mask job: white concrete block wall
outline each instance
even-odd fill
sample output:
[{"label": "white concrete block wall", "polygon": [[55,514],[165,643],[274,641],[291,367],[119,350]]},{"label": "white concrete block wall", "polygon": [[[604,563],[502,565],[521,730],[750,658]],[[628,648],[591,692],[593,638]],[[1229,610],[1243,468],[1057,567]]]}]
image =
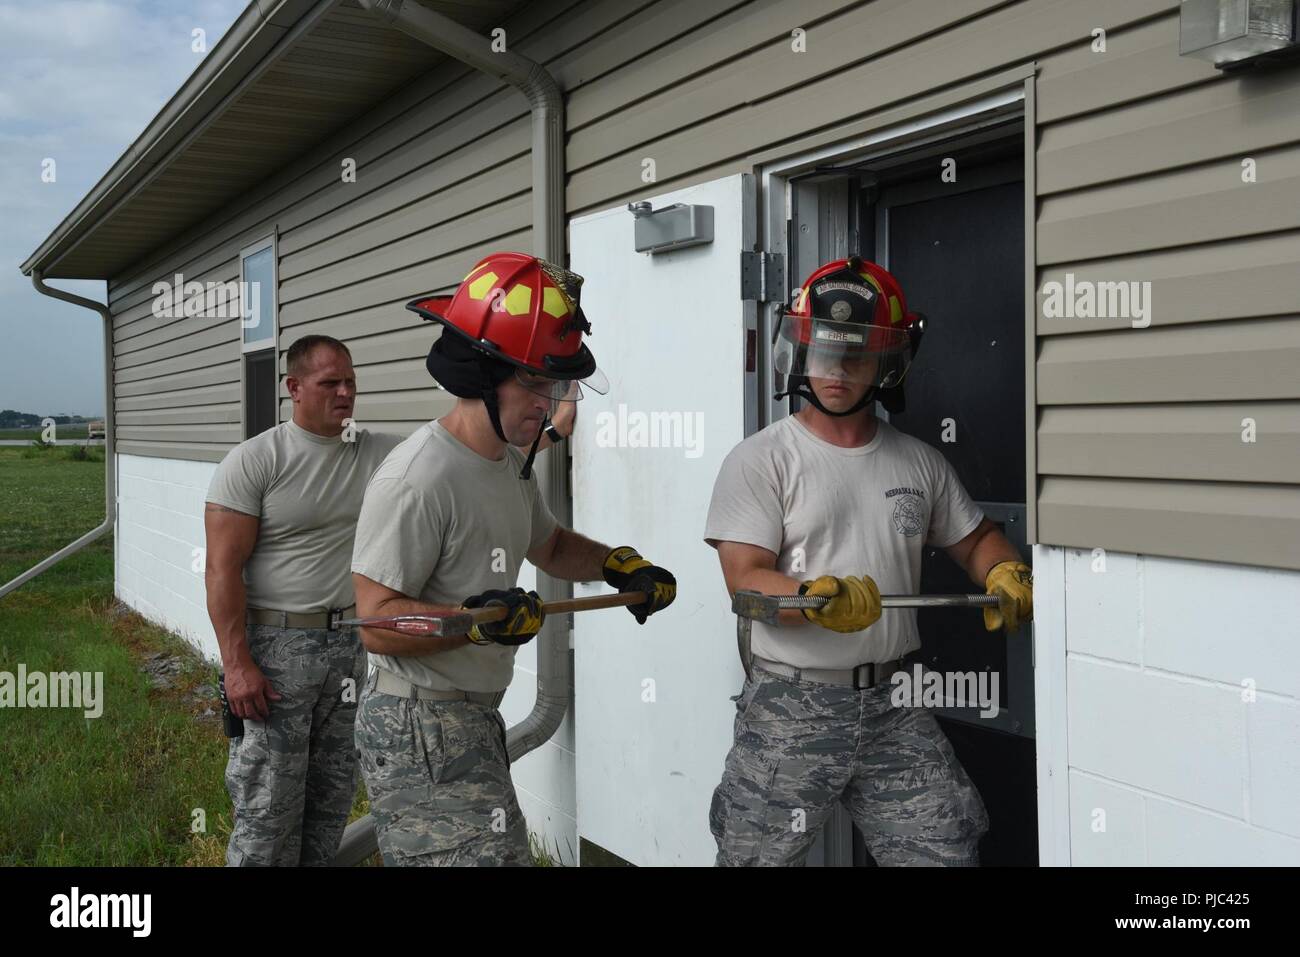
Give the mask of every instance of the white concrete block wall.
[{"label": "white concrete block wall", "polygon": [[211,660],[219,660],[219,649],[207,614],[201,557],[196,563],[195,549],[204,548],[203,503],[216,464],[120,454],[118,458],[118,514],[116,532],[115,590],[117,597],[148,619],[185,638]]},{"label": "white concrete block wall", "polygon": [[[1043,641],[1040,648],[1065,647],[1064,692],[1065,752],[1039,756],[1068,774],[1068,821],[1055,823],[1069,830],[1069,863],[1080,865],[1191,865],[1300,864],[1300,706],[1300,632],[1294,616],[1300,605],[1300,573],[1233,565],[1118,554],[1099,555],[1087,550],[1063,549],[1064,561],[1045,561],[1063,551],[1039,546],[1035,553],[1038,567],[1063,569],[1063,581],[1036,581],[1046,592],[1063,593],[1064,614],[1036,624],[1039,628],[1064,628],[1064,642]],[[1062,814],[1062,805],[1040,791],[1040,814]],[[1039,712],[1040,728],[1053,716]]]}]

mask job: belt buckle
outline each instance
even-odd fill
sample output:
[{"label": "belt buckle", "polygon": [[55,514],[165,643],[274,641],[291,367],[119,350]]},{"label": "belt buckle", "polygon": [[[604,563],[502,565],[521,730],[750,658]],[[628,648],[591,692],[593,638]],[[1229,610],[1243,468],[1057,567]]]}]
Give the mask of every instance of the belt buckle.
[{"label": "belt buckle", "polygon": [[[875,665],[871,662],[854,667],[853,672],[853,688],[858,691],[862,690],[866,690],[874,686],[875,682]],[[868,680],[866,684],[862,683],[860,677],[862,669],[868,669]]]},{"label": "belt buckle", "polygon": [[330,608],[327,613],[327,622],[326,629],[332,631],[339,631],[338,623],[342,618],[343,608]]},{"label": "belt buckle", "polygon": [[279,613],[281,621],[280,628],[287,630],[289,626],[288,621],[288,612],[284,610],[280,610]]}]

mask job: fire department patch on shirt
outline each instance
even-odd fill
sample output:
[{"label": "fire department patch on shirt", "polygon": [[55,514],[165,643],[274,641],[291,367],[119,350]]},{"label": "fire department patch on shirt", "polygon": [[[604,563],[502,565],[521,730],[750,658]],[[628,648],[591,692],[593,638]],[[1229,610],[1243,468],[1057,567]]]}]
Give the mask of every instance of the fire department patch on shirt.
[{"label": "fire department patch on shirt", "polygon": [[890,489],[885,494],[887,498],[897,498],[894,508],[892,518],[895,529],[906,537],[912,537],[921,533],[925,529],[924,502],[924,490],[905,487]]}]

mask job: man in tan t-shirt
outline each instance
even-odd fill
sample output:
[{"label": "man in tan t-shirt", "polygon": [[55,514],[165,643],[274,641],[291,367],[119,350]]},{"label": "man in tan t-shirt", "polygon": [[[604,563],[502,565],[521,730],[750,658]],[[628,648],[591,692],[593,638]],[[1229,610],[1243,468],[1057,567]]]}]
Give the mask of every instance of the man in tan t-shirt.
[{"label": "man in tan t-shirt", "polygon": [[459,400],[451,414],[425,425],[394,451],[373,477],[364,495],[352,565],[361,616],[444,613],[464,607],[499,605],[508,609],[505,621],[477,625],[469,636],[418,638],[369,628],[362,634],[376,668],[359,705],[356,737],[380,849],[387,865],[526,865],[530,861],[526,828],[510,778],[505,728],[497,707],[512,677],[515,651],[539,631],[544,613],[537,595],[514,585],[524,558],[552,577],[581,581],[602,578],[622,592],[646,592],[650,598],[628,608],[640,623],[672,602],[676,587],[673,576],[626,547],[612,549],[559,526],[540,495],[530,462],[512,446],[537,440],[552,406],[576,402],[583,386],[605,391],[593,357],[581,339],[590,329],[577,303],[580,277],[548,262],[518,253],[497,253],[476,264],[452,298],[418,300],[409,307],[445,326],[429,354],[428,371]]},{"label": "man in tan t-shirt", "polygon": [[1032,616],[1032,577],[1013,547],[973,502],[940,452],[874,418],[876,394],[895,412],[901,407],[901,383],[924,324],[906,310],[897,281],[877,265],[854,258],[826,264],[808,278],[791,309],[782,312],[773,354],[775,369],[809,405],[746,439],[727,456],[716,481],[704,538],[717,549],[728,589],[827,597],[822,609],[781,611],[777,626],[754,622],[745,685],[738,699],[734,741],[709,813],[720,865],[800,865],[836,802],[846,804],[878,864],[974,865],[988,820],[982,801],[932,714],[922,708],[892,707],[890,678],[903,655],[920,647],[914,609],[881,610],[881,593],[914,594],[919,590],[922,545],[940,546],[989,593],[1006,597],[1001,609],[985,609],[986,628],[1015,627]]},{"label": "man in tan t-shirt", "polygon": [[399,438],[360,430],[344,435],[345,423],[353,414],[356,386],[349,352],[341,341],[310,335],[295,342],[288,351],[286,385],[293,402],[293,418],[241,443],[223,459],[212,480],[205,507],[207,604],[222,655],[225,691],[233,717],[242,720],[243,734],[231,737],[226,779],[234,808],[234,825],[227,850],[228,865],[327,865],[336,852],[355,790],[355,757],[351,739],[358,689],[365,673],[365,655],[354,635],[332,628],[331,618],[346,617],[354,603],[347,562],[365,483]]},{"label": "man in tan t-shirt", "polygon": [[288,349],[286,387],[293,402],[292,418],[235,447],[221,462],[212,481],[205,508],[207,605],[221,651],[228,708],[243,732],[232,736],[226,780],[234,808],[234,826],[226,853],[229,865],[327,865],[335,856],[357,786],[353,723],[367,659],[355,632],[335,629],[333,621],[351,616],[354,599],[349,568],[356,522],[367,481],[401,438],[351,427],[357,385],[349,351],[342,341],[312,334],[299,339]]}]

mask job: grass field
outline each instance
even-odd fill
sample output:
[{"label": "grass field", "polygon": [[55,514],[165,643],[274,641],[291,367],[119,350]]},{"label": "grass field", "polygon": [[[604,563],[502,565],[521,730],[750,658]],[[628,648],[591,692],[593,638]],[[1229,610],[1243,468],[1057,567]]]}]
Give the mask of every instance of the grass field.
[{"label": "grass field", "polygon": [[[215,712],[215,670],[184,642],[113,602],[112,537],[107,535],[0,601],[0,670],[15,674],[20,662],[30,672],[103,672],[103,713],[88,720],[81,709],[0,707],[0,865],[221,865],[231,825],[231,809],[223,778],[227,745]],[[7,581],[103,521],[103,452],[88,461],[74,460],[69,449],[0,448],[0,581]],[[140,666],[146,655],[160,653],[180,659],[179,672],[167,690],[156,690]],[[353,817],[365,812],[364,789],[360,790]],[[194,829],[202,811],[203,831]]]},{"label": "grass field", "polygon": [[[78,708],[0,709],[0,766],[8,769],[0,796],[0,865],[130,865],[216,862],[229,826],[230,804],[222,783],[225,750],[218,723],[195,721],[194,706],[183,703],[212,678],[212,670],[177,639],[134,615],[113,613],[111,536],[106,536],[0,601],[0,670],[55,671],[103,672],[103,714],[90,720]],[[0,449],[0,579],[7,580],[103,520],[103,460],[74,461],[63,448],[32,454],[26,449]],[[182,654],[184,663],[174,689],[156,694],[138,664],[144,654],[158,651]],[[195,808],[205,809],[206,833],[190,832]]]}]

